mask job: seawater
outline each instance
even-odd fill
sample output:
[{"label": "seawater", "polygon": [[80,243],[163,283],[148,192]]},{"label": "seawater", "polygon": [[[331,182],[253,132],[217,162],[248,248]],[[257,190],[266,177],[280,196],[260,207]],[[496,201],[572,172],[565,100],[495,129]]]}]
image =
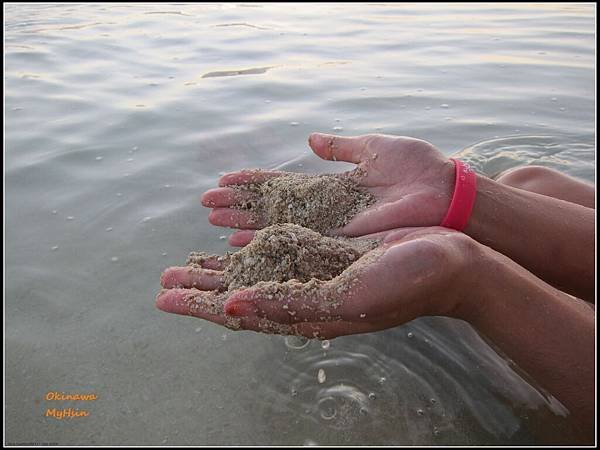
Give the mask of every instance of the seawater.
[{"label": "seawater", "polygon": [[[448,155],[458,152],[486,174],[526,164],[543,164],[595,183],[595,5],[585,4],[97,4],[11,4],[5,6],[5,235],[6,442],[20,443],[179,445],[196,444],[517,444],[569,438],[565,408],[483,341],[466,323],[440,318],[423,318],[389,331],[330,340],[330,345],[228,330],[191,318],[164,314],[153,308],[161,271],[167,266],[181,264],[192,249],[220,253],[228,250],[223,230],[209,225],[198,197],[216,184],[218,174],[250,166],[312,172],[347,170],[350,165],[321,161],[308,150],[306,139],[312,130],[350,135],[373,133],[407,135],[429,140]],[[48,392],[97,395],[93,402],[45,400]],[[59,419],[45,414],[51,408],[88,410],[89,416]]]}]

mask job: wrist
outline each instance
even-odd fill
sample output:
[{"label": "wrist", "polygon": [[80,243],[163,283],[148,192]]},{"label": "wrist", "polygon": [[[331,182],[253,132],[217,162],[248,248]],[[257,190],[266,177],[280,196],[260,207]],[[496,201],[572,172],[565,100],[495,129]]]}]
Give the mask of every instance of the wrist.
[{"label": "wrist", "polygon": [[492,242],[490,236],[494,235],[495,227],[505,217],[499,216],[499,208],[510,204],[511,200],[507,197],[507,193],[503,190],[503,186],[491,179],[482,175],[476,174],[476,195],[470,219],[463,232],[486,245]]},{"label": "wrist", "polygon": [[475,309],[479,307],[478,300],[481,296],[482,292],[488,288],[488,278],[491,273],[490,268],[493,264],[494,251],[471,238],[463,233],[454,232],[443,235],[443,240],[438,243],[439,254],[437,259],[432,263],[442,275],[435,284],[436,290],[428,294],[427,310],[425,315],[444,316],[469,321],[469,318],[477,313]]},{"label": "wrist", "polygon": [[498,260],[499,254],[492,249],[464,235],[463,262],[455,277],[456,281],[449,291],[451,299],[449,303],[450,308],[443,315],[468,322],[474,325],[482,314],[495,293],[501,288],[497,282],[500,272],[505,268]]}]

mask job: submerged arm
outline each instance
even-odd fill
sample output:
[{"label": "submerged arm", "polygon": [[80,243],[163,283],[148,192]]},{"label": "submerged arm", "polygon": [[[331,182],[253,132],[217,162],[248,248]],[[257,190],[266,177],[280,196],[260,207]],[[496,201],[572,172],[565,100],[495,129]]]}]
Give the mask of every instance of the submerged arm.
[{"label": "submerged arm", "polygon": [[477,284],[478,293],[463,304],[457,311],[456,317],[466,320],[568,408],[573,418],[580,429],[585,442],[592,442],[594,433],[595,385],[595,312],[591,305],[557,290],[501,254],[488,249],[485,256],[477,262],[472,277],[481,277],[486,282]]},{"label": "submerged arm", "polygon": [[594,302],[595,264],[595,210],[569,202],[504,185],[484,177],[478,177],[477,196],[473,212],[465,233],[507,256],[557,288],[587,301]]}]

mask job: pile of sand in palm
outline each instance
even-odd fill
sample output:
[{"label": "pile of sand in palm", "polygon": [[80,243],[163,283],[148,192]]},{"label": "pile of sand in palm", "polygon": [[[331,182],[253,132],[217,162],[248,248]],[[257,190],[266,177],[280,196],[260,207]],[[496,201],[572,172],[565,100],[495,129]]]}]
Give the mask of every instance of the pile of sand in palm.
[{"label": "pile of sand in palm", "polygon": [[283,282],[291,280],[307,282],[312,279],[323,280],[333,279],[374,246],[374,241],[343,238],[339,237],[327,237],[309,229],[295,224],[285,223],[270,226],[258,231],[251,243],[239,251],[230,255],[228,264],[224,272],[224,278],[229,290],[253,286],[261,281],[274,282]]},{"label": "pile of sand in palm", "polygon": [[[191,306],[215,314],[222,314],[224,302],[234,291],[258,285],[265,292],[272,292],[269,298],[277,299],[282,296],[311,293],[318,295],[323,282],[338,280],[338,292],[349,288],[348,281],[351,277],[337,277],[364,254],[377,246],[378,242],[372,239],[352,239],[340,237],[328,237],[296,224],[285,223],[270,226],[256,232],[254,239],[244,248],[234,253],[229,253],[219,258],[226,266],[224,270],[224,288],[216,295],[208,299],[196,293],[190,295]],[[192,269],[198,268],[208,256],[204,253],[192,252],[188,258],[187,265]],[[289,326],[277,324],[264,320],[264,331],[285,334],[289,333]],[[234,329],[239,328],[239,319],[227,317],[226,326]]]},{"label": "pile of sand in palm", "polygon": [[315,175],[289,173],[271,178],[264,182],[230,186],[235,189],[254,193],[251,199],[232,207],[252,211],[268,225],[287,223],[294,223],[322,233],[345,225],[359,212],[375,202],[373,195],[359,186],[360,171],[355,171],[349,174]]}]

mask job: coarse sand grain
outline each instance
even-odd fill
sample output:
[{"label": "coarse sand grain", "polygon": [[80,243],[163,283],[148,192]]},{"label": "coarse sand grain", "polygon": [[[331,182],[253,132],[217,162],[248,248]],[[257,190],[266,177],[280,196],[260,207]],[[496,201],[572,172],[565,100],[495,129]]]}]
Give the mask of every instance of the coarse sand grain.
[{"label": "coarse sand grain", "polygon": [[268,225],[284,223],[294,223],[322,233],[346,225],[355,215],[375,202],[373,195],[360,186],[358,181],[363,174],[359,169],[349,173],[312,175],[304,174],[288,173],[270,178],[260,183],[253,183],[230,186],[235,189],[253,193],[250,198],[232,207],[251,211]]}]

